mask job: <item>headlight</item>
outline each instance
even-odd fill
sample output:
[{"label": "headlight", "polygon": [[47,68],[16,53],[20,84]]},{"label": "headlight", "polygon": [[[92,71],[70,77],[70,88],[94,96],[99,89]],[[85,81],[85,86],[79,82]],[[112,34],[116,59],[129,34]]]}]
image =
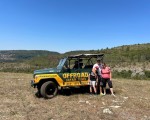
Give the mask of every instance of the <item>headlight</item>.
[{"label": "headlight", "polygon": [[38,77],[36,74],[34,77],[35,81],[39,78]]}]

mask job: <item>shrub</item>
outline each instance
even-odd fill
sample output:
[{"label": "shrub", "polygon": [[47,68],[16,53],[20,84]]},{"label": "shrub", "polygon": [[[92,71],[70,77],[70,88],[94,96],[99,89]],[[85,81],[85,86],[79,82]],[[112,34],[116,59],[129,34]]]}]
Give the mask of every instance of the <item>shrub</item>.
[{"label": "shrub", "polygon": [[146,78],[150,79],[150,71],[144,71]]},{"label": "shrub", "polygon": [[116,70],[115,71],[114,70],[112,74],[114,78],[131,78],[132,71],[131,70],[125,71],[127,70],[123,70],[120,72]]}]

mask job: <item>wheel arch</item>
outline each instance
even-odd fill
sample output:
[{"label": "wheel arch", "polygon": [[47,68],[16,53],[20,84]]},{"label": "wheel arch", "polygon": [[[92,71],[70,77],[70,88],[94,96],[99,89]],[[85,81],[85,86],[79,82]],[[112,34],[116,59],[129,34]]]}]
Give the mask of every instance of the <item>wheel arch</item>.
[{"label": "wheel arch", "polygon": [[44,83],[48,81],[52,81],[53,82],[58,86],[59,86],[58,81],[57,83],[56,79],[52,78],[48,78],[46,79],[41,79],[37,86],[38,88],[42,88],[41,87],[43,84]]}]

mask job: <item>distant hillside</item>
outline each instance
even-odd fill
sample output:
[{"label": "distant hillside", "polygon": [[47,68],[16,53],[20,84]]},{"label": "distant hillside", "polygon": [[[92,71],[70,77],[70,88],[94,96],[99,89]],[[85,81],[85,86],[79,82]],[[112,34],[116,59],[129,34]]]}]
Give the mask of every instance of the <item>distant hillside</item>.
[{"label": "distant hillside", "polygon": [[150,62],[150,43],[146,43],[148,44],[139,44],[131,45],[127,45],[111,48],[102,49],[96,50],[92,50],[86,51],[82,50],[78,51],[73,51],[67,52],[63,55],[79,54],[90,53],[104,53],[105,55],[105,59],[104,57],[105,62],[107,62],[115,65],[117,64],[121,64],[125,62],[133,63],[134,61],[134,63],[139,62]]},{"label": "distant hillside", "polygon": [[105,60],[108,62],[112,62],[116,63],[121,62],[138,62],[149,61],[150,59],[150,43],[146,43],[148,44],[143,44],[127,45],[111,48],[102,49],[94,50],[84,50],[70,51],[63,54],[61,54],[57,52],[48,51],[42,50],[0,50],[0,62],[13,61],[30,60],[38,58],[37,59],[37,60],[42,58],[39,57],[46,57],[47,60],[48,56],[53,56],[62,57],[70,55],[78,54],[93,53],[104,53],[105,55]]},{"label": "distant hillside", "polygon": [[105,54],[104,61],[112,68],[114,72],[114,76],[123,76],[125,77],[139,74],[142,75],[149,74],[150,68],[150,43],[146,43],[148,44],[143,44],[127,45],[110,48],[94,50],[86,50],[70,51],[63,54],[61,54],[57,52],[46,51],[40,50],[14,50],[0,51],[0,71],[19,72],[32,72],[36,69],[40,69],[52,67],[56,67],[60,59],[61,58],[69,55],[89,53],[94,54],[100,53],[104,53]]},{"label": "distant hillside", "polygon": [[149,63],[150,59],[150,45],[149,43],[147,44],[142,44],[128,45],[117,47],[114,48],[101,50],[101,52],[105,53],[106,55],[106,60],[112,62],[116,63],[117,61],[117,63],[120,62],[144,62],[148,61]]},{"label": "distant hillside", "polygon": [[60,54],[58,52],[54,52],[41,50],[1,50],[0,53],[0,61],[3,62],[17,61],[26,60],[36,57],[40,57],[41,55],[41,57],[51,55],[55,55],[53,54],[58,55]]}]

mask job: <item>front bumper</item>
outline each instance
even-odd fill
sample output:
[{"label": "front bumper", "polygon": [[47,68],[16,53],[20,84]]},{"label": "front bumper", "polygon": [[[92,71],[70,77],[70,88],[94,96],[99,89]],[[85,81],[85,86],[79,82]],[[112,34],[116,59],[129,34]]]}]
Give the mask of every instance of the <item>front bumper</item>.
[{"label": "front bumper", "polygon": [[35,87],[34,88],[36,87],[36,83],[35,85],[34,80],[31,80],[31,87]]}]

